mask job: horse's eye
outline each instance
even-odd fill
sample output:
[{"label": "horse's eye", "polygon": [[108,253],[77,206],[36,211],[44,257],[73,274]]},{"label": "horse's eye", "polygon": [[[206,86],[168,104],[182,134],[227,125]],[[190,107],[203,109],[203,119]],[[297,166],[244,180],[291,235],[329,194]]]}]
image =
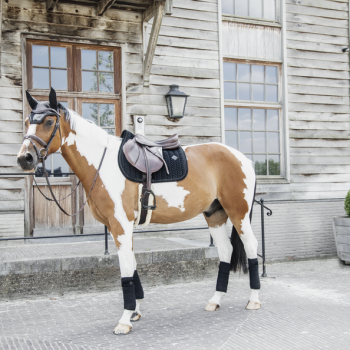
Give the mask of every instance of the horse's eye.
[{"label": "horse's eye", "polygon": [[50,126],[53,125],[54,121],[53,123],[53,120],[49,119],[45,124],[46,126]]}]

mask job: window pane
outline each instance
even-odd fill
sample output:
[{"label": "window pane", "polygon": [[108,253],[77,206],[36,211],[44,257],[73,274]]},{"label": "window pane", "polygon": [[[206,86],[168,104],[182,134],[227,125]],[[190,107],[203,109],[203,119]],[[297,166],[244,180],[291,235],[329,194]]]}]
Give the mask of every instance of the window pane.
[{"label": "window pane", "polygon": [[99,51],[98,54],[98,60],[99,70],[102,71],[113,71],[113,52]]},{"label": "window pane", "polygon": [[227,14],[234,14],[234,0],[222,0],[222,13]]},{"label": "window pane", "polygon": [[264,66],[258,65],[252,65],[252,82],[259,82],[264,83]]},{"label": "window pane", "polygon": [[51,156],[53,156],[53,162],[54,176],[56,177],[69,176],[67,175],[62,175],[62,173],[68,173],[69,171],[69,167],[62,155],[58,153],[55,153]]},{"label": "window pane", "polygon": [[237,108],[225,108],[225,129],[237,129]]},{"label": "window pane", "polygon": [[237,131],[225,131],[225,144],[233,148],[238,149]]},{"label": "window pane", "polygon": [[266,101],[273,102],[278,102],[278,89],[277,85],[266,85]]},{"label": "window pane", "polygon": [[264,93],[265,91],[264,87],[266,87],[262,84],[252,84],[253,97],[253,101],[264,101],[265,99]]},{"label": "window pane", "polygon": [[279,147],[279,133],[277,132],[268,132],[268,153],[278,153],[280,152]]},{"label": "window pane", "polygon": [[113,129],[115,128],[111,129],[107,128],[109,129],[104,128],[105,131],[110,135],[116,136],[115,135],[115,129]]},{"label": "window pane", "polygon": [[239,0],[235,1],[235,14],[239,16],[248,16],[248,0]]},{"label": "window pane", "polygon": [[264,0],[264,17],[265,19],[274,20],[276,19],[276,9],[275,0]]},{"label": "window pane", "polygon": [[251,154],[245,154],[246,157],[252,161],[253,161],[253,155]]},{"label": "window pane", "polygon": [[97,70],[96,55],[96,51],[94,50],[81,50],[82,65],[82,69],[95,70]]},{"label": "window pane", "polygon": [[82,74],[82,90],[85,91],[97,91],[97,72],[91,72],[83,71]]},{"label": "window pane", "polygon": [[49,59],[48,50],[48,46],[43,46],[33,45],[32,48],[32,62],[33,66],[39,66],[48,67],[49,65]]},{"label": "window pane", "polygon": [[99,72],[99,91],[102,92],[114,92],[114,84],[113,73],[105,73]]},{"label": "window pane", "polygon": [[234,63],[225,62],[223,63],[224,75],[224,80],[231,80],[235,81],[236,79],[236,64]]},{"label": "window pane", "polygon": [[100,126],[103,127],[111,127],[115,125],[114,120],[115,122],[114,105],[115,104],[101,104],[99,105],[100,121]]},{"label": "window pane", "polygon": [[251,84],[247,83],[238,83],[238,99],[241,100],[251,100],[251,96],[250,89]]},{"label": "window pane", "polygon": [[61,90],[67,90],[67,70],[51,69],[51,85],[54,89]]},{"label": "window pane", "polygon": [[237,98],[236,83],[226,82],[224,82],[224,99],[229,99],[236,100]]},{"label": "window pane", "polygon": [[249,82],[250,80],[250,68],[251,66],[247,64],[237,64],[238,77],[238,81],[242,81]]},{"label": "window pane", "polygon": [[62,47],[52,47],[50,48],[51,52],[50,58],[51,60],[51,67],[60,68],[66,68],[67,66],[67,61],[66,48]]},{"label": "window pane", "polygon": [[278,82],[277,71],[277,67],[273,66],[266,66],[266,83],[270,83],[275,84],[273,83],[277,84]]},{"label": "window pane", "polygon": [[267,175],[267,168],[266,155],[254,155],[255,167],[255,171],[256,175]]},{"label": "window pane", "polygon": [[262,0],[250,0],[250,9],[249,16],[251,17],[262,18]]},{"label": "window pane", "polygon": [[263,109],[254,109],[253,112],[253,126],[254,130],[265,130],[265,110]]},{"label": "window pane", "polygon": [[270,130],[279,130],[279,120],[278,116],[279,112],[278,110],[267,110],[267,129]]},{"label": "window pane", "polygon": [[83,103],[83,118],[86,119],[93,121],[97,126],[98,124],[98,104],[96,103]]},{"label": "window pane", "polygon": [[240,133],[239,131],[239,136],[240,140],[239,145],[239,150],[243,153],[251,153],[252,151],[252,132],[248,131],[241,131]]},{"label": "window pane", "polygon": [[251,111],[253,110],[246,108],[240,108],[239,111],[239,129],[251,130],[252,128],[252,124]]},{"label": "window pane", "polygon": [[41,68],[33,68],[33,88],[36,89],[48,89],[50,88],[49,79],[49,69]]},{"label": "window pane", "polygon": [[266,153],[266,132],[254,132],[254,152],[257,153]]},{"label": "window pane", "polygon": [[269,155],[268,158],[269,175],[280,175],[280,156],[278,155]]},{"label": "window pane", "polygon": [[59,101],[64,107],[68,108],[68,102],[65,102]]}]

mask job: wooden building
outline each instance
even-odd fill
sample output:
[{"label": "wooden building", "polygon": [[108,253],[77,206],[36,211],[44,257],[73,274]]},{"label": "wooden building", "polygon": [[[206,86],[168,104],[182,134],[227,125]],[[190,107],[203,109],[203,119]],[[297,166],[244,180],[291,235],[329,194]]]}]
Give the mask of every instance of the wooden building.
[{"label": "wooden building", "polygon": [[[183,144],[222,142],[239,149],[254,161],[258,177],[257,198],[263,197],[275,213],[267,221],[267,257],[276,260],[336,255],[330,218],[343,214],[343,199],[350,188],[349,79],[349,53],[342,50],[349,47],[349,3],[345,0],[124,0],[1,0],[0,156],[0,172],[19,172],[15,157],[20,147],[24,131],[23,121],[29,111],[23,96],[26,89],[39,99],[46,98],[50,84],[57,89],[60,100],[76,111],[117,135],[125,128],[133,131],[133,116],[144,116],[146,136],[156,138],[178,133]],[[87,209],[77,220],[63,217],[54,206],[42,199],[29,178],[1,176],[0,181],[0,237],[24,235],[41,235],[48,232],[73,233],[96,231],[96,223]],[[171,84],[176,84],[189,95],[184,118],[174,121],[168,115],[165,98]],[[70,191],[75,182],[74,176],[52,177],[57,194],[62,196]],[[51,169],[68,170],[59,154],[51,156]],[[81,194],[66,203],[67,210],[73,210],[84,200]],[[254,228],[259,237],[259,215],[254,215]],[[197,225],[202,219],[198,218],[181,226]]]}]

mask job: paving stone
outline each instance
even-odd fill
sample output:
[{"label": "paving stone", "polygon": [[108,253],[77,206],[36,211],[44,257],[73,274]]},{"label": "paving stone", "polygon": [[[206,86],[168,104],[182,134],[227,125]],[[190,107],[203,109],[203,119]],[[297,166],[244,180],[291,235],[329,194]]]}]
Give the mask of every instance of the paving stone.
[{"label": "paving stone", "polygon": [[246,275],[231,274],[228,293],[222,300],[222,305],[219,311],[211,313],[204,311],[205,305],[215,290],[216,278],[206,278],[199,282],[185,283],[145,288],[145,299],[142,305],[142,319],[135,323],[131,334],[124,336],[114,336],[112,331],[122,314],[122,293],[118,291],[104,293],[78,294],[51,299],[23,300],[0,302],[0,349],[24,349],[23,344],[29,349],[101,350],[130,349],[184,349],[188,350],[223,349],[245,349],[289,350],[300,349],[349,349],[350,329],[350,301],[349,297],[350,281],[350,266],[341,265],[337,259],[271,264],[267,266],[268,275],[276,278],[263,278],[260,296],[262,308],[256,311],[244,310],[249,296],[249,282]]}]

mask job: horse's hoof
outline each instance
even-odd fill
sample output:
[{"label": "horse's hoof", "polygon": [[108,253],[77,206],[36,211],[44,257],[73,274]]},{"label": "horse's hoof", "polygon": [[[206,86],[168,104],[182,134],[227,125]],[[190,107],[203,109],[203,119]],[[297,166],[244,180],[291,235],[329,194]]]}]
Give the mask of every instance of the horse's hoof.
[{"label": "horse's hoof", "polygon": [[125,335],[130,333],[132,329],[132,327],[131,326],[119,323],[118,324],[115,328],[113,332],[113,334],[118,335]]},{"label": "horse's hoof", "polygon": [[257,310],[261,308],[261,306],[260,302],[249,301],[246,307],[247,310]]},{"label": "horse's hoof", "polygon": [[209,302],[206,306],[205,309],[205,311],[210,311],[210,312],[219,310],[220,306],[221,305]]},{"label": "horse's hoof", "polygon": [[141,314],[140,314],[136,312],[134,312],[131,317],[131,322],[135,322],[139,320],[141,318]]}]

